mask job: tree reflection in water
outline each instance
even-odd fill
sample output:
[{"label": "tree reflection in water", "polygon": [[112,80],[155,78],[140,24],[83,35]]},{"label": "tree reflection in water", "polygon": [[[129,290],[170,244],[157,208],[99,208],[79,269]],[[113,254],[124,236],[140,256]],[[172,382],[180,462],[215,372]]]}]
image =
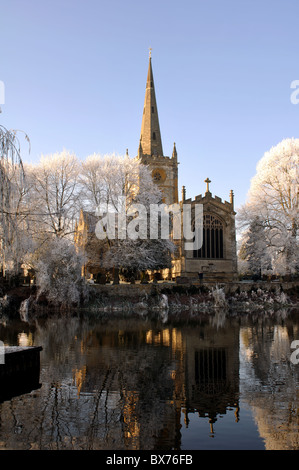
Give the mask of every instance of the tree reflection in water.
[{"label": "tree reflection in water", "polygon": [[[208,315],[179,317],[170,315],[167,320],[156,317],[141,318],[123,315],[97,318],[93,315],[87,316],[38,320],[31,324],[16,321],[0,326],[0,337],[6,344],[15,345],[19,342],[42,346],[40,379],[42,388],[0,404],[0,447],[8,449],[177,449],[203,448],[212,435],[214,448],[242,448],[240,429],[244,429],[247,447],[286,448],[299,449],[297,416],[298,408],[298,369],[289,362],[290,344],[293,339],[299,339],[299,317],[297,312],[290,312],[283,316],[262,314],[242,316]],[[250,407],[252,423],[255,417],[257,425],[250,426],[241,410],[244,404]]]}]

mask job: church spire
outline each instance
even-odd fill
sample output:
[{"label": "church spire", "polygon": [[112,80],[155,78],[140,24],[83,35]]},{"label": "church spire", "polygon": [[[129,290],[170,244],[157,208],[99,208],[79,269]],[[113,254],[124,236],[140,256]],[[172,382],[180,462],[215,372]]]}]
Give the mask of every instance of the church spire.
[{"label": "church spire", "polygon": [[158,114],[155,92],[153,74],[152,68],[151,49],[150,50],[149,62],[145,96],[143,114],[141,130],[140,143],[143,155],[156,156],[163,156],[162,142],[161,138]]}]

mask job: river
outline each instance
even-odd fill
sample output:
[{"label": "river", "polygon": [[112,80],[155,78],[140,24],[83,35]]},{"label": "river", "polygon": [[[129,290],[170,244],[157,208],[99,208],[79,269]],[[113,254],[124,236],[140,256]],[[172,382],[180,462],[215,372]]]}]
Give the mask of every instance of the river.
[{"label": "river", "polygon": [[81,450],[187,450],[210,449],[286,449],[299,450],[299,364],[291,360],[291,342],[299,339],[299,312],[283,310],[275,313],[226,314],[221,311],[203,315],[193,315],[187,313],[142,315],[121,313],[100,315],[93,312],[84,312],[74,316],[55,317],[27,322],[16,320],[0,323],[0,338],[5,345],[42,346],[40,357],[40,386],[36,389],[0,403],[0,449]]}]

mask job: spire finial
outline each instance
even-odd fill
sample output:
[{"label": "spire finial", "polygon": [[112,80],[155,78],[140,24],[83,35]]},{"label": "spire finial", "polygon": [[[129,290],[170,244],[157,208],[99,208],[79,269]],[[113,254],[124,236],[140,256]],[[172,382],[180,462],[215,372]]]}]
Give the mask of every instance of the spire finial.
[{"label": "spire finial", "polygon": [[149,58],[151,58],[152,53],[152,49],[150,46],[149,48]]},{"label": "spire finial", "polygon": [[233,206],[234,204],[234,193],[232,189],[230,192],[230,202]]},{"label": "spire finial", "polygon": [[176,145],[174,141],[173,151],[172,155],[173,156],[171,157],[176,159],[177,158],[177,154]]}]

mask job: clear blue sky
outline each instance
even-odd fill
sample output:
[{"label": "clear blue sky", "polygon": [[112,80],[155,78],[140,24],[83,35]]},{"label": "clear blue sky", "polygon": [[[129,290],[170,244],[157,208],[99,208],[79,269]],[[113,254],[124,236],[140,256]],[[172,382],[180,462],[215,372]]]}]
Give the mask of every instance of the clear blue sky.
[{"label": "clear blue sky", "polygon": [[24,144],[24,161],[37,161],[40,155],[68,149],[75,152],[82,159],[93,152],[124,154],[127,147],[132,158],[137,154],[140,132],[148,62],[148,49],[152,46],[152,60],[164,153],[170,155],[175,140],[179,159],[179,186],[186,185],[188,198],[203,193],[205,189],[204,179],[208,176],[212,181],[211,192],[228,201],[230,188],[235,191],[236,207],[244,203],[257,163],[266,151],[286,137],[299,137],[299,106],[291,103],[291,81],[299,79],[299,0],[50,0],[0,0],[0,42],[1,46],[0,79],[5,85],[5,100],[0,117],[0,123],[9,128],[21,129],[28,133],[32,148],[29,158]]}]

